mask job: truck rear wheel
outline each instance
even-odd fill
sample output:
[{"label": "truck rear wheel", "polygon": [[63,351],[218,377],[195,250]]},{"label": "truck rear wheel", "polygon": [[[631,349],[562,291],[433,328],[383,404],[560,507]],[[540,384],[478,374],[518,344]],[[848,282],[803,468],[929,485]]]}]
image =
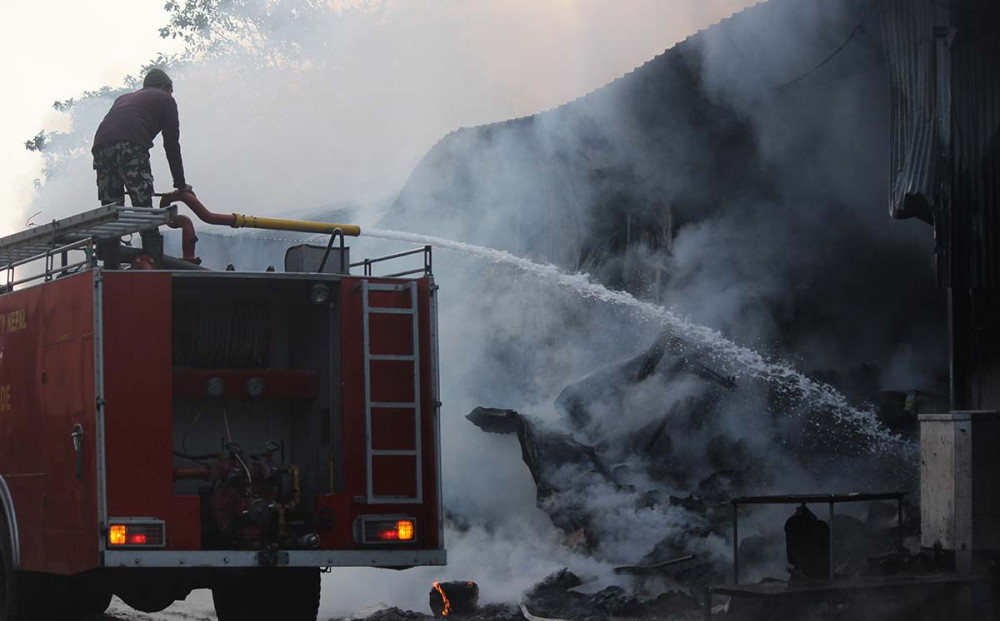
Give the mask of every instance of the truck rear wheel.
[{"label": "truck rear wheel", "polygon": [[116,593],[127,605],[142,612],[153,613],[160,612],[164,610],[174,603],[175,599],[173,591],[167,590],[160,588],[140,586],[141,587],[128,589],[121,592]]},{"label": "truck rear wheel", "polygon": [[31,596],[24,597],[23,591],[27,583],[15,568],[13,550],[11,544],[10,528],[6,515],[0,510],[0,621],[19,621],[29,618],[24,603],[30,602]]},{"label": "truck rear wheel", "polygon": [[10,543],[10,532],[6,516],[0,511],[0,621],[13,621],[20,618],[18,614],[18,598],[19,592],[16,571],[14,567],[13,554]]},{"label": "truck rear wheel", "polygon": [[88,614],[100,614],[105,612],[109,607],[113,597],[110,592],[88,591],[83,596],[81,600],[81,612]]},{"label": "truck rear wheel", "polygon": [[283,569],[261,569],[227,579],[213,588],[213,599],[218,621],[270,621],[277,618],[286,621],[316,621],[320,596],[320,570],[313,568],[287,568]]},{"label": "truck rear wheel", "polygon": [[30,573],[25,575],[14,566],[14,551],[11,545],[10,524],[7,520],[7,514],[0,510],[0,621],[24,621],[35,618],[38,608],[33,602],[37,589],[36,581]]}]

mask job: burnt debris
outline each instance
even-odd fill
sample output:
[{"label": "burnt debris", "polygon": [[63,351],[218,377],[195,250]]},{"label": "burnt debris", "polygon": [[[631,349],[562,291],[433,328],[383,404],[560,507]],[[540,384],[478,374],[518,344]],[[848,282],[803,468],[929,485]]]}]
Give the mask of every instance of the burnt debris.
[{"label": "burnt debris", "polygon": [[475,614],[478,608],[479,598],[479,586],[473,581],[451,581],[449,582],[434,582],[429,593],[429,602],[430,608],[435,617],[465,617]]},{"label": "burnt debris", "polygon": [[[523,459],[535,483],[537,504],[560,529],[592,555],[613,563],[619,573],[644,578],[652,576],[692,590],[731,576],[732,516],[731,498],[769,492],[792,484],[816,486],[832,478],[860,488],[864,484],[912,491],[915,475],[913,464],[863,450],[864,438],[829,412],[797,400],[753,377],[735,379],[725,363],[667,332],[635,357],[609,366],[565,388],[556,401],[557,421],[545,421],[507,409],[477,407],[466,418],[485,432],[517,435]],[[747,566],[780,578],[822,579],[829,575],[829,526],[806,509],[790,519],[785,533],[781,527],[790,513],[763,513],[737,543]],[[864,519],[838,513],[834,521],[838,547],[834,570],[839,576],[881,572],[900,561],[896,507],[873,503]],[[912,434],[916,416],[906,414],[924,408],[933,398],[924,392],[894,393],[885,409],[897,429]],[[915,512],[907,504],[902,533],[911,537],[916,531]],[[641,529],[643,520],[660,520],[663,528]],[[875,391],[870,402],[878,395],[878,383],[867,384]]]}]

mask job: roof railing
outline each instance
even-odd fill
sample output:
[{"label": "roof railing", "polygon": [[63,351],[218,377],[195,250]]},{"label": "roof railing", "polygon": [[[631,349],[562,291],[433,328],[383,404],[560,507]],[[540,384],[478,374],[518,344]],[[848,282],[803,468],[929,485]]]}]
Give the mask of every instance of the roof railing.
[{"label": "roof railing", "polygon": [[[67,244],[52,248],[42,253],[8,263],[5,267],[5,283],[0,286],[0,294],[12,292],[16,286],[42,279],[46,282],[51,281],[55,277],[65,276],[84,268],[88,269],[97,265],[91,238],[86,238]],[[44,259],[45,263],[44,270],[40,273],[17,279],[15,275],[15,269]],[[76,250],[82,251],[85,255],[82,260],[69,263],[69,253]],[[60,264],[56,265],[57,256],[60,260]]]},{"label": "roof railing", "polygon": [[423,276],[428,276],[432,275],[432,245],[425,245],[425,246],[411,250],[369,259],[368,257],[362,261],[350,264],[351,268],[363,266],[363,275],[369,277],[373,276],[372,269],[372,265],[383,262],[419,254],[423,254],[423,266],[419,268],[378,276],[384,278],[395,278],[419,274]]}]

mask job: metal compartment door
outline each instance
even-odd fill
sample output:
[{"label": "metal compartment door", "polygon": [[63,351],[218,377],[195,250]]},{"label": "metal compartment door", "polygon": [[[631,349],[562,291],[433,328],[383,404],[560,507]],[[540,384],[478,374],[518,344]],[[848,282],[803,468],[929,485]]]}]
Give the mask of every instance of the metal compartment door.
[{"label": "metal compartment door", "polygon": [[46,570],[54,573],[71,574],[95,568],[99,563],[97,516],[97,488],[95,408],[93,281],[91,272],[49,283],[44,286],[44,327],[41,380],[42,386],[41,438],[44,486]]}]

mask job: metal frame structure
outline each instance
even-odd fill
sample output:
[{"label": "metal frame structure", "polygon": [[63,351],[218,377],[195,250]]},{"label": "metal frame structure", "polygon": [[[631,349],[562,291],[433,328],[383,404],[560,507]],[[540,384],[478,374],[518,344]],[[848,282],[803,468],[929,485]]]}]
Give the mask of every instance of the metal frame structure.
[{"label": "metal frame structure", "polygon": [[94,268],[94,289],[93,293],[94,319],[93,345],[95,385],[95,438],[97,473],[97,502],[99,531],[98,536],[98,550],[102,555],[106,548],[106,539],[104,532],[108,527],[106,457],[105,393],[104,372],[104,333],[103,310],[103,284],[102,273],[99,268]]},{"label": "metal frame structure", "polygon": [[[50,281],[57,273],[62,277],[81,269],[93,267],[95,263],[92,240],[90,237],[63,245],[55,246],[37,254],[11,261],[4,266],[6,279],[5,283],[0,286],[0,294],[13,292],[15,286],[42,279],[46,282]],[[45,267],[40,273],[17,279],[15,275],[15,270],[41,260],[45,260]],[[71,251],[82,251],[86,257],[81,261],[69,263],[68,256]],[[55,266],[55,259],[57,255],[62,259],[59,266]]]},{"label": "metal frame structure", "polygon": [[834,538],[834,504],[850,502],[868,502],[886,500],[895,500],[897,504],[897,544],[902,547],[902,500],[906,492],[889,492],[866,494],[859,493],[845,494],[785,495],[739,497],[731,500],[733,515],[733,559],[734,585],[739,585],[739,550],[738,527],[738,505],[756,504],[828,504],[829,510],[829,577],[833,578],[834,558],[833,550]]},{"label": "metal frame structure", "polygon": [[114,239],[167,224],[177,213],[177,207],[158,209],[111,205],[102,207],[13,234],[0,239],[0,265],[11,265],[29,258],[54,253],[58,246],[91,238]]},{"label": "metal frame structure", "polygon": [[[409,550],[399,548],[390,550],[380,549],[346,550],[283,550],[278,560],[278,567],[339,567],[362,566],[404,568],[419,565],[444,565],[446,560],[446,550]],[[205,567],[214,569],[225,568],[249,568],[261,566],[259,551],[224,550],[220,551],[184,551],[108,550],[103,553],[103,567],[154,568],[188,568]]]},{"label": "metal frame structure", "polygon": [[971,575],[939,574],[911,574],[863,577],[850,580],[826,581],[814,584],[789,584],[782,582],[768,582],[759,584],[711,586],[706,589],[703,610],[703,620],[712,621],[713,615],[712,596],[717,595],[730,597],[727,618],[734,616],[740,619],[738,600],[747,599],[758,601],[762,610],[781,609],[785,614],[775,616],[790,617],[787,607],[791,602],[809,602],[812,607],[818,602],[826,601],[833,609],[846,599],[865,598],[870,606],[870,598],[877,595],[887,598],[924,602],[933,601],[939,593],[951,591],[953,598],[956,591],[966,590],[964,596],[971,600],[972,596],[968,589],[978,585],[988,583],[989,575]]},{"label": "metal frame structure", "polygon": [[[435,478],[439,487],[442,480],[442,468],[441,451],[440,418],[441,397],[440,384],[438,333],[438,319],[437,296],[438,287],[434,282],[432,274],[428,274],[430,290],[429,300],[430,308],[430,325],[431,364],[433,395],[433,428],[436,458],[435,463]],[[438,519],[439,535],[438,539],[443,549],[444,535],[444,519]],[[444,516],[443,494],[439,488],[438,493],[438,516]]]},{"label": "metal frame structure", "polygon": [[372,276],[372,264],[422,253],[424,263],[423,267],[386,275],[379,277],[388,278],[396,278],[416,274],[427,276],[432,275],[432,246],[426,244],[425,246],[411,250],[384,256],[373,259],[365,259],[362,261],[350,264],[349,268],[363,266],[363,275],[367,277]]}]

